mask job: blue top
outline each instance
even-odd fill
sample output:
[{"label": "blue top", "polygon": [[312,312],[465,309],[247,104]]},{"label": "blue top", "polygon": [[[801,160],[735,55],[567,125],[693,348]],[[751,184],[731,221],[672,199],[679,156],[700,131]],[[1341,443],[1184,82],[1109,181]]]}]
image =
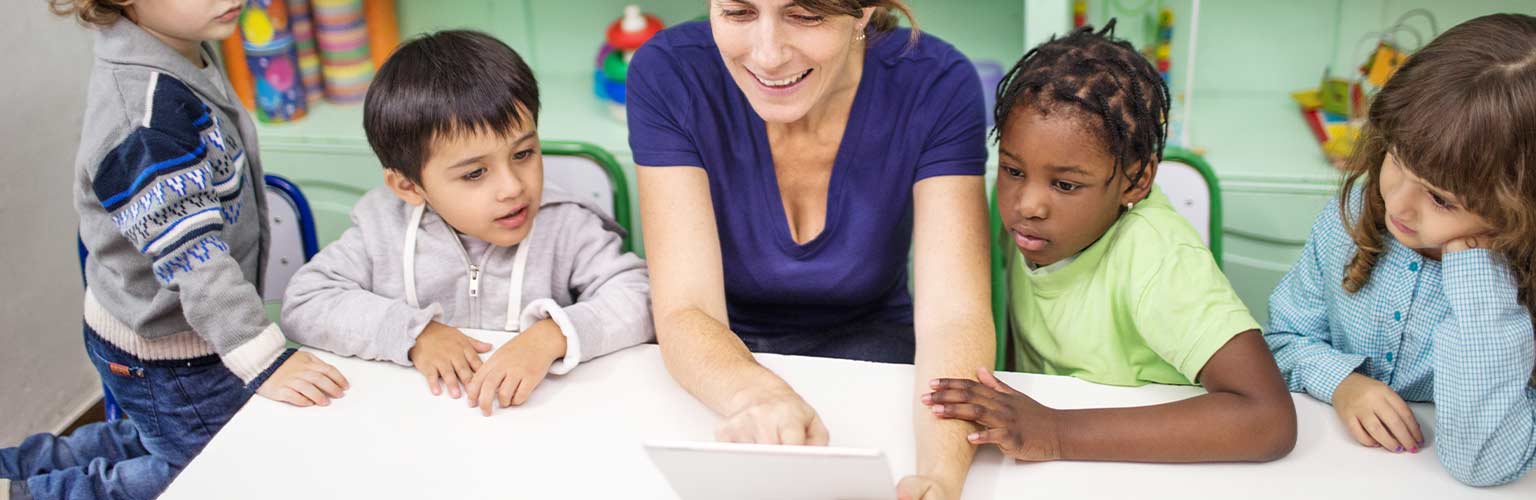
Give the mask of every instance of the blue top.
[{"label": "blue top", "polygon": [[[1270,299],[1270,324],[1264,335],[1290,388],[1329,403],[1338,384],[1350,373],[1360,373],[1384,382],[1407,401],[1427,401],[1436,404],[1435,445],[1438,458],[1456,479],[1475,486],[1503,484],[1518,478],[1536,466],[1536,387],[1531,386],[1536,347],[1531,315],[1518,301],[1518,290],[1509,269],[1489,250],[1476,249],[1444,254],[1443,261],[1428,259],[1387,235],[1387,250],[1379,259],[1366,286],[1352,294],[1342,288],[1344,270],[1357,250],[1344,226],[1335,200],[1318,218],[1298,262],[1281,281]],[[1352,211],[1359,213],[1359,189],[1351,197]]]},{"label": "blue top", "polygon": [[666,29],[643,46],[633,58],[627,81],[629,140],[637,166],[703,168],[708,175],[721,245],[726,298],[731,328],[752,346],[753,340],[795,334],[815,334],[867,324],[912,325],[912,310],[907,273],[912,234],[914,184],[925,178],[946,175],[983,175],[988,155],[982,89],[976,70],[962,54],[942,40],[925,34],[909,47],[910,32],[902,28],[870,39],[857,92],[832,169],[823,232],[803,245],[793,242],[781,200],[765,126],[724,65],[707,22],[692,22]]}]

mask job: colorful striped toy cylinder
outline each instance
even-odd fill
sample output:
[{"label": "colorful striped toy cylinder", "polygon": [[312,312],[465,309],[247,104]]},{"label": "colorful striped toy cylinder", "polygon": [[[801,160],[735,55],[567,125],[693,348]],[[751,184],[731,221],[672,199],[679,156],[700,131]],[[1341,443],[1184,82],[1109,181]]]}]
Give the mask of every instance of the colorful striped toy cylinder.
[{"label": "colorful striped toy cylinder", "polygon": [[362,0],[313,0],[312,18],[315,24],[316,43],[319,50],[325,97],[332,102],[343,103],[360,102],[365,96],[374,68],[370,53]]},{"label": "colorful striped toy cylinder", "polygon": [[254,76],[256,113],[258,120],[276,123],[295,121],[307,114],[307,102],[298,67],[296,51],[291,36],[284,34],[271,40],[266,46],[255,47],[247,42],[244,47],[249,67]]},{"label": "colorful striped toy cylinder", "polygon": [[311,102],[321,98],[323,91],[320,61],[314,33],[314,25],[308,0],[286,0],[288,6],[291,29],[297,54],[299,67],[307,98]]},{"label": "colorful striped toy cylinder", "polygon": [[364,0],[364,14],[370,48],[371,60],[375,68],[380,68],[399,44],[400,39],[395,0]]}]

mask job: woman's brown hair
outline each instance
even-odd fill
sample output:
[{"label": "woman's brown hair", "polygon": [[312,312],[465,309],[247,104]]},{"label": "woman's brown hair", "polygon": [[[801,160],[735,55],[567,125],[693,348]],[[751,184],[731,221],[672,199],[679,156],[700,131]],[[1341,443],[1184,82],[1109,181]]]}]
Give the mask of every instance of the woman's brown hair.
[{"label": "woman's brown hair", "polygon": [[48,0],[50,11],[56,15],[63,16],[75,16],[82,24],[104,27],[109,26],[125,15],[125,7],[116,0]]},{"label": "woman's brown hair", "polygon": [[[1520,304],[1536,315],[1536,17],[1513,14],[1496,14],[1473,19],[1448,30],[1409,58],[1371,102],[1367,122],[1346,168],[1340,199],[1344,223],[1358,249],[1345,271],[1342,287],[1353,294],[1365,286],[1386,246],[1385,207],[1378,180],[1385,156],[1390,152],[1403,167],[1426,182],[1454,194],[1470,212],[1487,220],[1497,231],[1487,240],[1487,247],[1503,259],[1515,278]],[[1359,222],[1352,221],[1350,205],[1354,185],[1363,184]]]},{"label": "woman's brown hair", "polygon": [[862,9],[874,7],[875,9],[865,31],[872,36],[889,32],[899,27],[898,12],[908,20],[912,27],[909,43],[915,43],[919,34],[917,22],[910,8],[900,0],[794,0],[794,5],[819,15],[845,15],[858,18],[863,16]]}]

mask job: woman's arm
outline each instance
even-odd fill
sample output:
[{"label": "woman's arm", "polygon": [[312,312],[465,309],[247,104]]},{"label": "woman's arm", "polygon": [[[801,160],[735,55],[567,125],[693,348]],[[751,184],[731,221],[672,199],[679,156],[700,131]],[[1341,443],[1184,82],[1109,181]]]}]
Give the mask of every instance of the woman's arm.
[{"label": "woman's arm", "polygon": [[679,384],[725,420],[715,433],[723,441],[777,444],[827,444],[827,432],[815,412],[783,380],[758,363],[740,339],[729,330],[720,247],[707,174],[703,169],[687,167],[638,167],[637,172],[645,248],[651,280],[652,308],[657,337],[668,371]]},{"label": "woman's arm", "polygon": [[990,297],[986,199],[983,176],[932,176],[914,185],[914,320],[916,351],[916,374],[913,398],[918,464],[917,474],[934,480],[950,498],[958,498],[976,448],[965,437],[977,429],[967,422],[938,419],[916,400],[930,390],[929,380],[946,377],[973,377],[978,368],[990,368],[996,348]]}]

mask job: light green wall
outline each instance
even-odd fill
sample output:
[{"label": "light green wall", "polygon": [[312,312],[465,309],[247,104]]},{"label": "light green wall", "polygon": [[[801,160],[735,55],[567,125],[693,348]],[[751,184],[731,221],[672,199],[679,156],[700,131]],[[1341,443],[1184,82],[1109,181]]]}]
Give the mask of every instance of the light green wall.
[{"label": "light green wall", "polygon": [[[493,34],[513,47],[539,72],[587,73],[607,25],[621,14],[624,6],[634,2],[671,26],[708,13],[708,0],[657,0],[637,2],[630,0],[399,0],[399,16],[403,35],[455,28],[477,29]],[[974,58],[1011,62],[1022,53],[1024,1],[1015,0],[909,0],[921,27],[949,41]]]}]

